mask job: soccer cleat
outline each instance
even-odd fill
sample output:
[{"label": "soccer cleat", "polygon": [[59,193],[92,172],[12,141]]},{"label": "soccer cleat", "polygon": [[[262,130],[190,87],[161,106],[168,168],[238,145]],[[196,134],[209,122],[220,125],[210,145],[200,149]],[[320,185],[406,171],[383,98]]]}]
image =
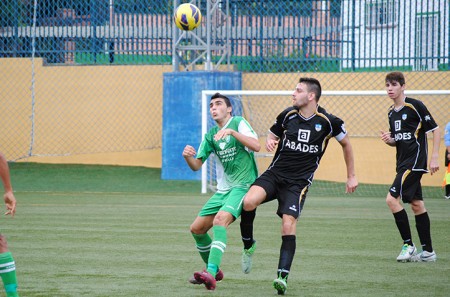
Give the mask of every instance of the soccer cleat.
[{"label": "soccer cleat", "polygon": [[207,290],[215,290],[216,284],[216,280],[210,273],[206,271],[201,271],[203,272],[195,272],[194,274],[194,278],[199,282],[202,284],[204,284]]},{"label": "soccer cleat", "polygon": [[404,244],[400,253],[396,260],[399,262],[410,262],[412,257],[416,255],[417,253],[417,251],[415,245],[412,245]]},{"label": "soccer cleat", "polygon": [[450,199],[450,195],[446,196],[445,195],[445,199],[449,200]]},{"label": "soccer cleat", "polygon": [[280,275],[278,278],[273,281],[273,286],[277,291],[278,295],[283,295],[286,293],[287,289],[287,277],[283,278]]},{"label": "soccer cleat", "polygon": [[[215,280],[218,282],[222,281],[223,277],[224,279],[224,275],[222,271],[222,270],[219,269],[215,277]],[[199,281],[194,277],[196,276],[192,276],[189,280],[189,283],[196,285],[199,285],[204,283]],[[203,271],[205,271],[204,269]]]},{"label": "soccer cleat", "polygon": [[242,255],[241,262],[242,271],[246,274],[250,273],[250,272],[252,268],[252,257],[256,249],[256,241],[254,241],[252,245],[249,249],[243,249]]},{"label": "soccer cleat", "polygon": [[222,270],[219,269],[217,273],[216,274],[215,279],[218,283],[219,282],[223,279],[224,275],[222,271]]},{"label": "soccer cleat", "polygon": [[423,251],[419,253],[410,258],[412,262],[435,262],[437,259],[436,253],[434,251],[430,252],[426,251]]}]

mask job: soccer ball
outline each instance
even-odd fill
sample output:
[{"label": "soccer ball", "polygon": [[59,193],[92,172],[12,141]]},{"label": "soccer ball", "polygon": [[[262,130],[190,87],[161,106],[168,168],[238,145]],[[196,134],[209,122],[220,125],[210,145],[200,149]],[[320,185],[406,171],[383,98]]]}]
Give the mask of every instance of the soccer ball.
[{"label": "soccer ball", "polygon": [[189,3],[185,3],[180,5],[179,5],[175,11],[174,18],[175,23],[178,28],[186,31],[190,31],[196,28],[201,24],[201,20],[202,16],[200,11],[197,6]]}]

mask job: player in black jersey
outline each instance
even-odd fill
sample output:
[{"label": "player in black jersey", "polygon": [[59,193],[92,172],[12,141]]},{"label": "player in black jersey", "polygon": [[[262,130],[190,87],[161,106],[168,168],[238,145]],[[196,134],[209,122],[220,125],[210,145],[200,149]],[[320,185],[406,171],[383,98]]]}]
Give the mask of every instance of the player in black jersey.
[{"label": "player in black jersey", "polygon": [[[387,94],[394,101],[388,112],[389,124],[389,132],[381,131],[381,138],[386,144],[396,147],[396,176],[386,198],[386,202],[393,214],[398,229],[403,240],[403,247],[396,261],[400,262],[419,261],[427,262],[436,260],[436,254],[433,249],[430,228],[430,220],[424,204],[422,194],[421,179],[423,174],[428,172],[427,167],[428,158],[427,153],[428,146],[426,133],[433,132],[433,148],[429,167],[432,175],[439,170],[438,156],[439,152],[440,136],[439,128],[425,105],[421,101],[404,96],[405,78],[401,72],[390,72],[385,79],[385,83]],[[415,216],[416,226],[423,252],[417,254],[417,250],[412,240],[411,232],[407,213],[400,202],[409,203]]]},{"label": "player in black jersey", "polygon": [[324,153],[330,138],[334,137],[341,144],[347,169],[346,192],[351,193],[355,191],[358,184],[355,176],[353,150],[342,120],[337,117],[326,112],[318,103],[321,93],[321,86],[318,80],[311,78],[300,78],[293,95],[293,106],[286,109],[279,114],[269,132],[266,143],[266,149],[270,152],[276,150],[273,160],[268,168],[255,182],[250,188],[244,199],[244,209],[251,212],[259,205],[276,197],[278,201],[278,208],[277,213],[282,219],[282,239],[276,280],[272,283],[279,295],[283,295],[287,288],[287,279],[294,256],[296,247],[296,225],[304,204],[308,189],[312,182],[314,174]]}]

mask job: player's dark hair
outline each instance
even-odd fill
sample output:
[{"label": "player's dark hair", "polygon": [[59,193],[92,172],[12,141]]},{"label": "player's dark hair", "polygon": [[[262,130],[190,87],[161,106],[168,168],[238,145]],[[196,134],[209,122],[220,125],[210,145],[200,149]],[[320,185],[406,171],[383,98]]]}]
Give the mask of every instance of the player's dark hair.
[{"label": "player's dark hair", "polygon": [[211,100],[215,99],[220,98],[224,99],[225,103],[226,103],[227,107],[232,107],[230,99],[224,95],[221,94],[217,92],[218,93],[216,93],[211,96]]},{"label": "player's dark hair", "polygon": [[317,103],[318,102],[321,96],[322,89],[321,88],[320,82],[317,79],[313,78],[308,78],[304,77],[299,79],[299,83],[303,83],[307,85],[308,91],[309,92],[313,92],[315,95]]},{"label": "player's dark hair", "polygon": [[387,74],[385,80],[386,83],[391,82],[397,82],[402,86],[406,84],[405,78],[402,72],[391,72]]}]

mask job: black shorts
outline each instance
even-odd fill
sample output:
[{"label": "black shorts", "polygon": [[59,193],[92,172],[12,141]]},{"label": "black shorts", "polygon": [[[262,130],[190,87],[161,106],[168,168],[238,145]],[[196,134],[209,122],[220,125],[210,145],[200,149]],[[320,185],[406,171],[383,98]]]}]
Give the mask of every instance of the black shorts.
[{"label": "black shorts", "polygon": [[278,200],[278,204],[277,215],[281,217],[284,214],[290,215],[297,219],[300,215],[303,207],[310,184],[307,180],[303,180],[295,182],[283,180],[267,169],[261,176],[257,178],[253,184],[262,187],[265,191],[267,196],[265,201],[263,203],[276,199]]},{"label": "black shorts", "polygon": [[398,172],[391,187],[389,191],[392,196],[396,198],[400,196],[404,203],[410,203],[414,200],[423,200],[422,193],[422,189],[420,181],[424,172],[407,170],[403,170],[405,171]]}]

